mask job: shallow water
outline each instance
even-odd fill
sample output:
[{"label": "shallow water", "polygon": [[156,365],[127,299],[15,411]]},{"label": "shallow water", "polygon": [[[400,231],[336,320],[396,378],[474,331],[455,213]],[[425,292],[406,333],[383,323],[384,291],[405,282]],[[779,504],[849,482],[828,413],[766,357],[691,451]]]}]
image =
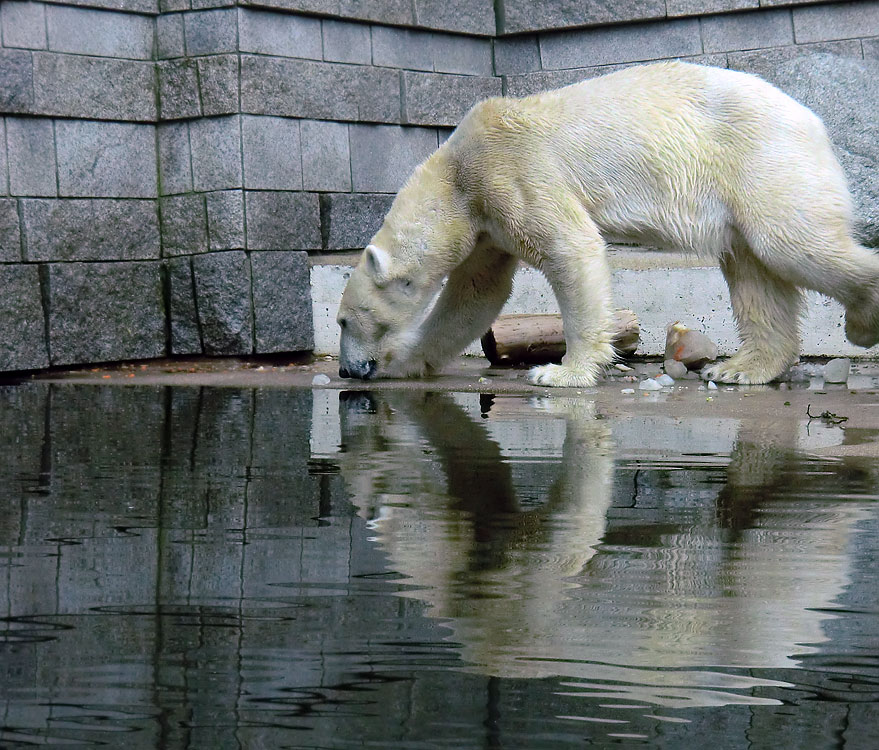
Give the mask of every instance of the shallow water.
[{"label": "shallow water", "polygon": [[768,428],[732,419],[604,418],[588,400],[431,393],[28,385],[0,388],[0,747],[251,748],[552,748],[589,746],[875,748],[879,740],[879,467],[869,460],[809,458],[814,447],[877,439],[866,432],[796,420]]}]

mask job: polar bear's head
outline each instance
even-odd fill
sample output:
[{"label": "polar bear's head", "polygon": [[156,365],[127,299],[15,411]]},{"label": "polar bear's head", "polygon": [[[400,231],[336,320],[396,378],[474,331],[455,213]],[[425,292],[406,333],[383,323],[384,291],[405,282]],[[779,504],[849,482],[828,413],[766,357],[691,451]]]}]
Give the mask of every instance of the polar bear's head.
[{"label": "polar bear's head", "polygon": [[341,330],[339,376],[369,379],[379,374],[408,374],[399,370],[401,363],[406,360],[415,340],[417,329],[432,292],[424,283],[388,252],[372,243],[364,251],[359,263],[352,272],[342,297],[337,320]]}]

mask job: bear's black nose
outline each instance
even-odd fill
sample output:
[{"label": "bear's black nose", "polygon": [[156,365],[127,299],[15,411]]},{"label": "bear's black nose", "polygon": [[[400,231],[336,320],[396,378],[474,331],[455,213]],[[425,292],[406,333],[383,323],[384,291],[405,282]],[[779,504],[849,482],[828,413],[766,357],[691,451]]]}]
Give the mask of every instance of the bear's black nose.
[{"label": "bear's black nose", "polygon": [[339,371],[339,376],[342,378],[347,378],[351,377],[348,370],[345,368],[340,366]]}]

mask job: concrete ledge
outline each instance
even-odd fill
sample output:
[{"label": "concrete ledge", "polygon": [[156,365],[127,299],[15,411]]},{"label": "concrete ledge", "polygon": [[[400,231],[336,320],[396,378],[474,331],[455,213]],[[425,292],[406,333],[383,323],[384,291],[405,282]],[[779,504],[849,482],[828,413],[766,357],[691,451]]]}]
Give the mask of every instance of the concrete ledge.
[{"label": "concrete ledge", "polygon": [[[717,343],[720,355],[730,355],[737,350],[738,340],[726,285],[718,267],[705,264],[697,258],[662,252],[615,250],[610,253],[615,306],[633,309],[639,317],[641,328],[641,343],[637,353],[650,356],[663,354],[667,324],[677,320],[705,333]],[[806,305],[806,315],[801,326],[802,354],[806,356],[876,356],[876,351],[852,346],[844,336],[844,311],[838,303],[815,293],[808,293]],[[349,264],[311,266],[315,354],[338,355],[338,327],[335,322],[339,302],[351,269]],[[558,313],[558,307],[549,285],[539,272],[523,266],[516,275],[513,293],[502,314],[543,313]],[[481,355],[481,349],[478,342],[466,349],[468,354]]]}]

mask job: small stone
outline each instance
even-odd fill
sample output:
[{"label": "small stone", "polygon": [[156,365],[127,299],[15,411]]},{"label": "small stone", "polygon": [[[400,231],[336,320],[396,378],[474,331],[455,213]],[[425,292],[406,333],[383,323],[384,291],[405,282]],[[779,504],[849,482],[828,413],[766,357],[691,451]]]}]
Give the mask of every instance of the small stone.
[{"label": "small stone", "polygon": [[850,374],[851,366],[851,361],[847,358],[836,358],[829,361],[824,367],[824,379],[825,383],[846,383]]},{"label": "small stone", "polygon": [[707,389],[710,390],[718,390],[718,388],[717,384],[713,381],[708,381],[707,385]]},{"label": "small stone", "polygon": [[667,334],[665,352],[665,360],[673,360],[683,363],[687,368],[692,370],[701,368],[708,362],[717,359],[717,345],[705,335],[690,329],[679,322],[674,322],[667,327]]},{"label": "small stone", "polygon": [[687,366],[682,362],[672,359],[668,359],[664,361],[663,366],[666,374],[672,378],[677,379],[685,378],[688,372]]},{"label": "small stone", "polygon": [[321,373],[314,376],[312,382],[313,385],[328,385],[332,380],[325,374]]},{"label": "small stone", "polygon": [[652,378],[647,378],[639,383],[638,390],[647,391],[657,391],[662,389],[662,385],[656,380]]},{"label": "small stone", "polygon": [[675,382],[674,379],[665,373],[658,376],[656,380],[660,385],[664,387],[668,387],[673,386]]},{"label": "small stone", "polygon": [[621,363],[616,363],[613,367],[617,370],[624,373],[631,372],[633,368]]},{"label": "small stone", "polygon": [[623,394],[630,395],[635,393],[635,390],[632,388],[625,388],[621,390],[622,395]]}]

